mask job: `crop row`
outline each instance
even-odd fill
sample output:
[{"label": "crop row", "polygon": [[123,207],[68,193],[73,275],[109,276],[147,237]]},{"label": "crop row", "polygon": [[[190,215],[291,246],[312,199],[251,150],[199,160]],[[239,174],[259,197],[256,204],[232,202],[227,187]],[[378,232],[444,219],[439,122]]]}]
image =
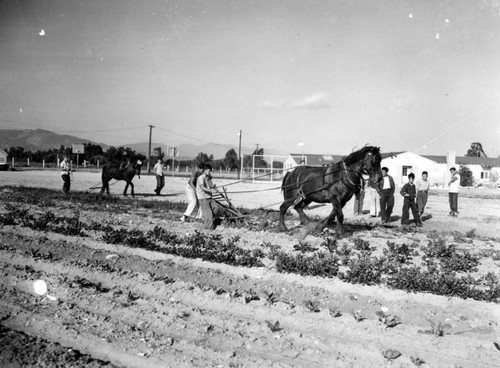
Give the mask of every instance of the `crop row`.
[{"label": "crop row", "polygon": [[[325,237],[321,250],[313,248],[306,243],[301,243],[295,246],[296,253],[287,253],[269,244],[263,244],[264,248],[268,247],[269,251],[265,252],[260,248],[250,250],[238,246],[239,238],[235,237],[225,240],[219,234],[203,233],[197,231],[193,234],[182,236],[158,226],[148,231],[141,231],[137,229],[115,229],[109,225],[98,223],[84,224],[79,219],[78,214],[73,217],[56,216],[50,211],[40,214],[31,214],[25,209],[6,204],[7,213],[0,215],[0,223],[8,225],[21,225],[40,231],[48,231],[77,236],[86,236],[86,230],[98,230],[104,242],[112,244],[122,244],[132,247],[189,258],[200,258],[207,261],[237,266],[262,267],[265,258],[275,261],[276,271],[323,277],[337,277],[349,283],[372,285],[383,284],[391,288],[405,290],[411,292],[429,292],[434,294],[490,301],[500,301],[500,284],[497,276],[491,272],[476,278],[470,275],[477,270],[479,258],[469,252],[458,250],[455,244],[449,244],[441,237],[431,238],[427,246],[422,248],[420,254],[416,247],[388,242],[382,255],[374,253],[375,249],[365,240],[358,238],[353,239],[351,243],[344,243],[340,246],[335,238]],[[423,261],[417,266],[412,260],[416,255]]]},{"label": "crop row", "polygon": [[[288,272],[314,276],[331,277],[337,277],[349,283],[371,285],[383,284],[391,288],[403,290],[410,292],[427,292],[439,295],[454,296],[494,302],[500,302],[500,284],[499,279],[494,273],[490,272],[475,278],[469,273],[476,271],[479,263],[479,258],[466,251],[459,251],[455,244],[447,244],[443,238],[439,237],[429,240],[428,246],[422,249],[423,255],[419,254],[416,249],[404,244],[399,245],[388,241],[387,246],[382,255],[374,255],[375,249],[369,246],[368,242],[362,239],[354,239],[352,247],[345,245],[338,247],[335,239],[326,238],[323,245],[328,251],[317,251],[311,255],[305,255],[301,253],[291,254],[279,251],[276,255],[276,267],[279,272]],[[423,264],[419,266],[412,262],[413,256],[421,256]]]}]

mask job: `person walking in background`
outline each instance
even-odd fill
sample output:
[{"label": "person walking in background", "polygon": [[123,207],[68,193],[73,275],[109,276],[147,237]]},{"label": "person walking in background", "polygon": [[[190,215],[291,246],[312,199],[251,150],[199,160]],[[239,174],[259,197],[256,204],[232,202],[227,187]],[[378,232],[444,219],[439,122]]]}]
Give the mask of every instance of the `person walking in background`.
[{"label": "person walking in background", "polygon": [[450,170],[451,177],[449,183],[448,182],[449,188],[449,200],[450,210],[449,215],[456,217],[458,214],[458,195],[460,183],[460,176],[453,166]]},{"label": "person walking in background", "polygon": [[357,193],[355,193],[354,210],[354,215],[363,215],[363,207],[365,196],[366,186],[369,180],[362,177],[361,176],[360,183],[360,191]]},{"label": "person walking in background", "polygon": [[416,185],[417,193],[417,207],[419,216],[421,216],[424,212],[425,207],[427,202],[429,189],[430,189],[430,183],[428,180],[428,173],[427,171],[423,171],[421,180],[418,181]]},{"label": "person walking in background", "polygon": [[382,224],[387,224],[391,221],[391,216],[394,205],[394,196],[395,186],[393,178],[387,174],[389,170],[387,167],[383,167],[382,170],[383,177],[379,184],[380,202],[380,206],[381,218]]},{"label": "person walking in background", "polygon": [[418,227],[422,227],[422,223],[417,209],[416,200],[417,191],[416,187],[414,183],[415,176],[412,172],[408,176],[408,182],[401,188],[400,194],[404,197],[404,201],[402,210],[401,225],[409,225],[409,209],[411,209],[415,222]]},{"label": "person walking in background", "polygon": [[[193,218],[193,214],[195,210],[199,203],[196,195],[197,181],[199,177],[203,171],[203,165],[198,164],[193,171],[186,187],[186,193],[188,200],[188,205],[186,210],[181,218],[183,222],[189,219]],[[201,218],[201,212],[199,214],[200,216],[196,216],[196,218]]]},{"label": "person walking in background", "polygon": [[202,217],[204,224],[204,228],[212,230],[215,226],[213,212],[211,205],[212,205],[212,188],[208,186],[208,182],[207,177],[209,177],[212,170],[211,165],[205,163],[203,173],[198,177],[196,187],[196,193],[201,211],[202,211]]},{"label": "person walking in background", "polygon": [[60,165],[62,173],[63,185],[63,192],[67,194],[70,190],[71,183],[70,176],[71,169],[69,161],[67,156],[64,156],[63,160]]},{"label": "person walking in background", "polygon": [[157,163],[155,165],[153,170],[154,170],[157,182],[157,186],[155,190],[156,195],[160,195],[160,193],[165,184],[164,177],[164,171],[163,173],[164,168],[162,159],[158,159]]}]

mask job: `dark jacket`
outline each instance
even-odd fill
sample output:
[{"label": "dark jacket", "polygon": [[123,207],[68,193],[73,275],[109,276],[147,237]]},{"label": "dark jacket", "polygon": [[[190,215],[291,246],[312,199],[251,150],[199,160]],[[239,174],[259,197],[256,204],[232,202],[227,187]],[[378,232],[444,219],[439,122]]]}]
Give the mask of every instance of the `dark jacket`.
[{"label": "dark jacket", "polygon": [[[391,193],[393,194],[395,190],[395,184],[393,178],[389,175],[386,176],[389,178]],[[381,181],[378,183],[379,187],[379,191],[380,193],[383,189],[384,181],[384,176]]]},{"label": "dark jacket", "polygon": [[402,196],[411,200],[415,200],[416,196],[416,185],[414,184],[406,183],[402,188],[400,192],[400,193]]}]

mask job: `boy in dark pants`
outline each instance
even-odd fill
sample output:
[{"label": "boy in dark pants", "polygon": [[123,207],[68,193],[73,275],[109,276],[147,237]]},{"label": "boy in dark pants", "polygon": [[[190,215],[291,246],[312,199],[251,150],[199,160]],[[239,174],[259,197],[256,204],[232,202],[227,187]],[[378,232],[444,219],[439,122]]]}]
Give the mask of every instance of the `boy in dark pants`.
[{"label": "boy in dark pants", "polygon": [[414,183],[415,176],[412,172],[408,176],[408,182],[401,189],[400,193],[404,198],[404,202],[402,212],[401,225],[409,225],[409,209],[411,209],[415,222],[418,227],[422,227],[422,223],[418,212],[416,203],[415,201],[417,192],[416,187]]},{"label": "boy in dark pants", "polygon": [[394,198],[395,184],[393,178],[387,174],[389,170],[387,167],[383,167],[382,170],[383,177],[379,184],[380,206],[380,212],[381,216],[382,224],[390,224],[391,216],[394,204]]}]

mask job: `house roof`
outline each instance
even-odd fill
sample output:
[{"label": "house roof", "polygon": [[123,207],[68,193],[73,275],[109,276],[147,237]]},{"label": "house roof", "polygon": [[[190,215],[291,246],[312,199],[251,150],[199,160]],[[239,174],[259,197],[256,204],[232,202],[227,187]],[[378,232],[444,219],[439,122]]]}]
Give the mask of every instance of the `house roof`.
[{"label": "house roof", "polygon": [[391,152],[381,153],[381,158],[383,159],[387,158],[394,157],[405,152],[406,151],[401,151],[399,152]]},{"label": "house roof", "polygon": [[324,165],[328,165],[338,161],[342,158],[339,155],[340,159],[336,159],[331,155],[309,154],[295,153],[291,153],[292,158],[299,164],[301,160],[300,157],[306,157],[307,159],[306,161],[308,166],[309,165],[317,166]]},{"label": "house roof", "polygon": [[4,150],[1,148],[0,149],[0,153],[5,155],[8,156],[8,153]]},{"label": "house roof", "polygon": [[[457,165],[479,165],[485,167],[500,167],[500,158],[493,158],[477,157],[457,156],[455,160]],[[446,163],[446,156],[440,155],[426,155],[422,156],[438,163]]]}]

